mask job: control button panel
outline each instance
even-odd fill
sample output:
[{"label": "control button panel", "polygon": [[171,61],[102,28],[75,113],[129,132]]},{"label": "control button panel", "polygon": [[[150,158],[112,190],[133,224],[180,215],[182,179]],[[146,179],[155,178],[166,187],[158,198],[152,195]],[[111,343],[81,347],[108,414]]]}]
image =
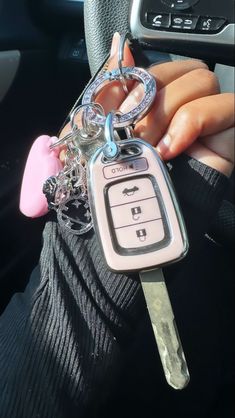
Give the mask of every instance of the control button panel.
[{"label": "control button panel", "polygon": [[[182,258],[186,253],[188,246],[187,238],[182,216],[178,206],[172,185],[166,168],[159,156],[151,145],[137,137],[118,142],[121,152],[117,161],[107,161],[104,156],[102,147],[98,149],[89,162],[87,176],[88,192],[94,228],[108,268],[116,272],[144,270],[157,266],[162,266]],[[138,156],[130,153],[135,149],[139,151]]]},{"label": "control button panel", "polygon": [[125,250],[139,250],[143,251],[143,247],[147,247],[159,244],[169,235],[166,223],[163,218],[164,211],[160,209],[161,204],[161,200],[157,195],[155,189],[150,177],[144,177],[136,178],[126,181],[122,181],[111,185],[107,191],[108,205],[110,212],[110,220],[112,220],[111,230],[113,230],[118,246]]},{"label": "control button panel", "polygon": [[155,13],[151,11],[146,14],[146,21],[147,25],[153,29],[159,29],[166,30],[179,31],[199,33],[215,33],[222,29],[226,22],[225,18],[214,17],[204,16],[199,16],[187,14],[158,13],[158,12]]}]

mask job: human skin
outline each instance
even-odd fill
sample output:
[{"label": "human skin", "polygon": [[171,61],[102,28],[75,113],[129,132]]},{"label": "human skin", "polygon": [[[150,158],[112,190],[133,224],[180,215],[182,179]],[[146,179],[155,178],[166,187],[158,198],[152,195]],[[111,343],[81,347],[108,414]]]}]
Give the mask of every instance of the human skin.
[{"label": "human skin", "polygon": [[[188,60],[169,62],[151,66],[149,71],[156,79],[158,93],[150,110],[146,116],[135,125],[134,132],[135,136],[144,139],[152,144],[166,161],[171,159],[184,152],[203,163],[219,171],[229,177],[234,167],[234,94],[230,93],[221,94],[218,81],[214,73],[209,70],[206,64],[198,60]],[[106,86],[97,97],[95,101],[102,105],[106,113],[111,110],[116,109],[126,112],[139,103],[143,94],[143,86],[132,82],[128,84],[129,93],[127,97],[121,83],[117,81]],[[117,59],[120,35],[116,32],[113,38],[109,60],[108,71],[118,67]],[[134,60],[127,43],[124,49],[123,66],[134,66]],[[70,131],[70,126],[66,125],[59,136],[63,136]],[[79,114],[75,122],[80,123]],[[61,158],[63,161],[64,151],[61,151]]]}]

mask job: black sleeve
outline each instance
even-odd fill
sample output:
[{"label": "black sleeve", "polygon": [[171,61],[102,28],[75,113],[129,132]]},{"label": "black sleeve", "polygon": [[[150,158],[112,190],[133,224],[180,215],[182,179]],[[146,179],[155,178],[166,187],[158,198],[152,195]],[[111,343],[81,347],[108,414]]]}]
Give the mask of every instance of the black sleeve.
[{"label": "black sleeve", "polygon": [[[81,417],[93,418],[98,405],[105,400],[118,373],[123,356],[133,338],[141,318],[145,313],[145,304],[137,275],[115,274],[107,270],[95,237],[92,231],[81,237],[62,231],[56,222],[48,222],[43,233],[43,247],[39,266],[34,272],[24,293],[15,294],[1,317],[0,352],[0,368],[1,372],[0,389],[0,416],[7,418],[21,417],[26,418],[47,417],[54,418]],[[171,175],[176,188],[189,231],[189,240],[197,243],[206,230],[208,221],[219,205],[226,185],[226,177],[182,155],[172,163]]]},{"label": "black sleeve", "polygon": [[228,178],[226,176],[204,164],[184,154],[182,154],[170,162],[170,173],[183,214],[188,232],[190,243],[190,247],[194,247],[196,245],[200,245],[201,238],[208,232],[213,221],[218,211],[229,184]]}]

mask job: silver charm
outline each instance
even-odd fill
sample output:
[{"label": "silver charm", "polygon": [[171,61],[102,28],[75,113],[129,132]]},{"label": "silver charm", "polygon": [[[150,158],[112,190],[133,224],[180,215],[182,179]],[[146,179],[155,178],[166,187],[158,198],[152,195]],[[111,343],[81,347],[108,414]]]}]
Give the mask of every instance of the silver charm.
[{"label": "silver charm", "polygon": [[73,145],[70,141],[66,154],[65,168],[56,175],[48,178],[43,187],[43,191],[47,198],[49,209],[54,209],[57,213],[57,218],[60,226],[66,230],[78,235],[85,233],[93,227],[87,195],[86,172],[86,161],[81,162],[81,155],[80,151],[73,147]]},{"label": "silver charm", "polygon": [[57,176],[52,176],[48,178],[43,185],[43,192],[45,195],[47,199],[48,207],[48,209],[54,209],[55,207],[55,197],[58,183],[57,180]]},{"label": "silver charm", "polygon": [[65,229],[74,234],[79,235],[83,234],[89,231],[93,226],[88,200],[87,196],[82,194],[74,195],[65,201],[64,203],[60,204],[57,210],[57,215],[58,221],[61,227]]},{"label": "silver charm", "polygon": [[[93,225],[91,217],[87,193],[86,167],[87,161],[97,148],[102,146],[104,141],[102,128],[92,123],[88,123],[87,116],[87,110],[92,108],[95,114],[104,115],[102,107],[98,104],[94,103],[88,103],[90,104],[77,106],[70,115],[70,119],[71,131],[64,137],[57,140],[51,147],[66,145],[66,150],[65,165],[59,174],[48,179],[44,185],[43,190],[47,198],[49,208],[56,210],[58,221],[61,227],[75,234],[80,235],[90,230]],[[81,127],[79,128],[75,121],[76,116],[81,110]]]}]

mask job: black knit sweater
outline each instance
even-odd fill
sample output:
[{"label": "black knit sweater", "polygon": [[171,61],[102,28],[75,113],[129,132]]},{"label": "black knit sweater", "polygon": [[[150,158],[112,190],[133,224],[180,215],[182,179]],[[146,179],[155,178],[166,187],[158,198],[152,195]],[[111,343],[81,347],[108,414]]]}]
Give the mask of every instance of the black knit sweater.
[{"label": "black knit sweater", "polygon": [[[142,415],[132,406],[128,409],[128,396],[121,411],[115,407],[108,412],[104,409],[112,400],[125,399],[124,391],[117,399],[117,382],[121,382],[128,366],[128,361],[133,362],[149,325],[144,299],[137,275],[115,274],[107,270],[93,230],[81,237],[62,231],[56,221],[48,221],[43,234],[43,247],[39,265],[35,270],[24,293],[15,294],[1,317],[0,352],[0,418],[48,418],[87,417],[122,416],[168,417],[168,414],[152,413],[148,407]],[[202,283],[195,270],[195,259],[203,263],[203,239],[209,223],[219,208],[228,180],[217,172],[185,156],[181,156],[172,163],[173,167],[170,172],[183,210],[189,235],[190,247],[189,254],[184,261],[165,269],[165,273],[176,309],[176,315],[182,339],[186,341],[185,350],[190,369],[196,357],[190,354],[193,349],[190,345],[190,329],[185,328],[181,318],[190,314],[190,303],[185,305],[185,274],[192,289],[196,280]],[[157,398],[166,392],[174,396],[175,408],[179,403],[180,395],[167,388],[150,330],[144,345],[152,347],[154,362],[159,363],[155,378],[148,369],[143,378],[157,383]],[[203,319],[199,311],[197,327],[198,337],[202,344],[210,344],[200,340],[200,323]],[[134,369],[139,362],[144,362],[144,358],[136,360]],[[184,416],[190,418],[195,415],[188,413]],[[180,312],[179,305],[183,306],[185,311]],[[124,414],[123,410],[129,410],[128,415]],[[143,380],[139,384],[144,389]],[[194,376],[191,371],[193,384]],[[198,304],[200,312],[200,298]]]}]

